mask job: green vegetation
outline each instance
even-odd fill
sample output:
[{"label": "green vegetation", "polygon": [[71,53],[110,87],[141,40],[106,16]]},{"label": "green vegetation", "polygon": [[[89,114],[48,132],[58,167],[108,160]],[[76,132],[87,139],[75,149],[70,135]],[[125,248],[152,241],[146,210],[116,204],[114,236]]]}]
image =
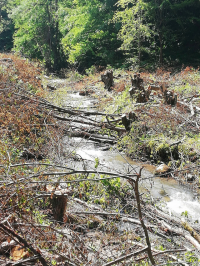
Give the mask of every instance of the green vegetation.
[{"label": "green vegetation", "polygon": [[[94,265],[104,265],[108,262],[133,253],[148,246],[148,257],[146,250],[135,256],[120,261],[121,265],[127,262],[131,265],[145,266],[152,264],[152,255],[159,264],[173,265],[174,261],[183,260],[191,265],[199,265],[199,259],[194,242],[190,252],[186,252],[184,241],[190,239],[180,232],[174,231],[172,219],[162,218],[155,207],[146,191],[140,194],[137,181],[143,179],[141,173],[143,166],[138,170],[127,163],[121,173],[111,170],[103,171],[104,164],[98,157],[92,162],[84,159],[75,152],[80,143],[71,142],[72,136],[109,143],[115,143],[118,150],[123,151],[132,159],[155,165],[164,163],[167,170],[162,176],[171,176],[198,192],[199,185],[200,149],[199,117],[200,105],[200,74],[198,66],[200,62],[200,37],[199,33],[200,21],[200,0],[169,1],[165,0],[19,0],[0,0],[0,51],[12,51],[16,54],[0,54],[0,189],[1,193],[0,198],[0,260],[10,265],[17,261],[26,259],[38,265]],[[84,95],[98,99],[98,107],[94,106],[99,115],[97,119],[78,103],[74,108],[63,100],[70,91],[76,99]],[[114,70],[114,84],[109,91],[104,90],[99,73],[109,69]],[[139,72],[144,86],[136,90],[131,85],[132,77]],[[194,230],[185,232],[200,242],[199,228],[193,223]],[[182,218],[189,221],[192,211],[183,209]],[[14,254],[16,247],[23,253],[18,256]],[[124,123],[120,117],[124,114],[129,124]],[[168,92],[174,102],[166,102]],[[172,257],[168,250],[172,248],[176,251]],[[180,222],[181,230],[188,230]],[[141,102],[141,91],[145,97]],[[148,234],[153,245],[149,245]],[[54,78],[57,74],[64,79]],[[131,96],[130,89],[135,90]],[[53,79],[58,86],[54,86]],[[181,246],[182,250],[176,252]]]},{"label": "green vegetation", "polygon": [[56,71],[70,65],[82,71],[89,68],[93,65],[100,66],[112,65],[118,67],[136,66],[140,67],[153,68],[159,64],[172,65],[191,64],[197,66],[199,63],[199,33],[198,35],[200,21],[199,17],[200,5],[199,0],[185,0],[180,2],[174,1],[158,0],[160,1],[144,0],[137,1],[131,0],[83,0],[65,1],[57,0],[51,1],[43,0],[35,1],[13,0],[3,0],[0,4],[0,13],[2,17],[0,28],[0,39],[1,41],[0,50],[12,48],[12,37],[14,40],[13,50],[21,53],[29,57],[41,59],[50,71]]}]

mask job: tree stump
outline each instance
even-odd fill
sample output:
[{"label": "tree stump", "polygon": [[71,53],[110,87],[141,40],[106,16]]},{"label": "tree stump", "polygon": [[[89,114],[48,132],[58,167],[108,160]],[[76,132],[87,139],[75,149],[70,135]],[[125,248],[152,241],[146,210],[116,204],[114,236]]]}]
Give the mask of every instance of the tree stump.
[{"label": "tree stump", "polygon": [[132,122],[136,121],[138,119],[136,115],[134,114],[136,113],[130,112],[129,115],[129,120]]},{"label": "tree stump", "polygon": [[137,103],[143,103],[148,102],[151,91],[149,90],[144,91],[146,90],[142,91],[138,94],[137,98],[136,102],[137,100]]},{"label": "tree stump", "polygon": [[177,95],[175,94],[171,91],[165,90],[164,93],[164,97],[165,103],[170,105],[175,106],[177,103]]},{"label": "tree stump", "polygon": [[133,101],[133,97],[135,93],[137,95],[136,102],[139,103],[144,103],[148,101],[151,92],[148,88],[148,90],[145,90],[143,84],[143,80],[140,76],[140,74],[134,74],[134,77],[131,76],[131,82],[132,86],[129,91],[129,93]]},{"label": "tree stump", "polygon": [[136,87],[132,87],[129,89],[129,93],[133,101],[133,96],[136,92],[137,87],[136,89]]},{"label": "tree stump", "polygon": [[133,79],[131,75],[131,79],[132,87],[140,90],[143,90],[144,88],[142,84],[143,84],[143,80],[144,79],[140,78],[140,74],[135,74]]},{"label": "tree stump", "polygon": [[53,216],[54,216],[54,219],[60,222],[63,222],[63,219],[66,211],[67,203],[67,197],[60,192],[61,191],[56,191],[54,194],[52,199],[51,200]]},{"label": "tree stump", "polygon": [[114,85],[113,76],[113,70],[108,70],[104,72],[105,73],[101,75],[101,81],[104,82],[105,86],[104,88],[108,90],[109,91],[110,91],[112,86]]},{"label": "tree stump", "polygon": [[129,119],[127,118],[125,114],[123,115],[122,116],[122,123],[127,131],[131,130],[130,129],[130,123],[131,123]]}]

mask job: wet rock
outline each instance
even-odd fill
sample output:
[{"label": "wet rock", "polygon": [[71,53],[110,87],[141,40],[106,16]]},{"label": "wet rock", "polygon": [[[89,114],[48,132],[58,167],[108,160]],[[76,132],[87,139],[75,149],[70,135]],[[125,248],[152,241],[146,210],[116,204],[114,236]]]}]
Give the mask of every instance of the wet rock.
[{"label": "wet rock", "polygon": [[195,176],[191,174],[187,174],[186,177],[187,182],[194,182],[195,180]]},{"label": "wet rock", "polygon": [[100,148],[99,149],[99,150],[104,151],[108,151],[110,148],[110,146],[105,146]]},{"label": "wet rock", "polygon": [[54,85],[49,85],[48,83],[47,88],[51,90],[56,90],[56,86]]},{"label": "wet rock", "polygon": [[12,63],[14,61],[10,58],[2,58],[1,60],[0,58],[0,62],[5,62]]},{"label": "wet rock", "polygon": [[171,171],[170,167],[163,163],[161,164],[157,167],[155,171],[155,175],[162,175],[162,177],[164,173],[165,174],[169,173],[170,169]]},{"label": "wet rock", "polygon": [[86,91],[80,91],[79,94],[81,96],[86,96],[87,95]]}]

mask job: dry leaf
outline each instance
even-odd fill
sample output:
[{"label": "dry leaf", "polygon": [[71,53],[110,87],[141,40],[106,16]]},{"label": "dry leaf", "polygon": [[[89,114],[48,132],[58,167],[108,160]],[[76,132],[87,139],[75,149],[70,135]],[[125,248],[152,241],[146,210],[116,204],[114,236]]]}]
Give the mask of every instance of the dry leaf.
[{"label": "dry leaf", "polygon": [[12,248],[11,252],[10,256],[11,255],[13,261],[17,261],[23,258],[25,258],[29,257],[29,252],[25,250],[25,249],[18,245],[16,246],[13,248]]}]

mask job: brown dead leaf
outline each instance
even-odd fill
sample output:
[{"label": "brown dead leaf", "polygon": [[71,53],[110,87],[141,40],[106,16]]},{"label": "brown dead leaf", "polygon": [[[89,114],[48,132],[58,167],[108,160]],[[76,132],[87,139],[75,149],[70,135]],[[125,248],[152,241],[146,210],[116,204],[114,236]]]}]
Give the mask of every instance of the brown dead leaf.
[{"label": "brown dead leaf", "polygon": [[13,261],[17,261],[23,258],[25,258],[29,257],[29,252],[25,250],[25,249],[18,245],[16,246],[13,248],[12,248],[11,252],[10,256],[11,255]]}]

